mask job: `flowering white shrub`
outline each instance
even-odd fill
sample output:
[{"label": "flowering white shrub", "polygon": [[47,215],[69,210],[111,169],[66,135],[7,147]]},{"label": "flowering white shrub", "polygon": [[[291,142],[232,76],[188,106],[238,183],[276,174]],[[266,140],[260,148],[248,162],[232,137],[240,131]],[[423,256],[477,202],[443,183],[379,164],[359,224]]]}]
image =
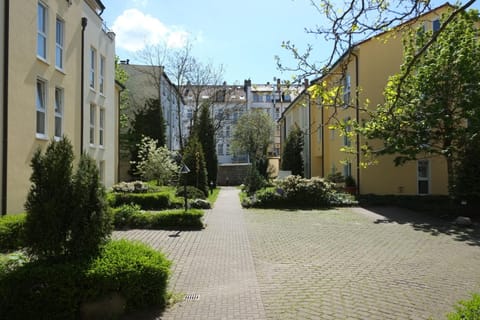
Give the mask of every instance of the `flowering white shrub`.
[{"label": "flowering white shrub", "polygon": [[131,163],[136,164],[136,172],[145,180],[155,180],[158,185],[164,185],[173,180],[176,179],[179,173],[180,169],[174,160],[174,153],[163,146],[157,148],[157,141],[148,137],[144,136],[138,146],[139,148],[139,161]]}]

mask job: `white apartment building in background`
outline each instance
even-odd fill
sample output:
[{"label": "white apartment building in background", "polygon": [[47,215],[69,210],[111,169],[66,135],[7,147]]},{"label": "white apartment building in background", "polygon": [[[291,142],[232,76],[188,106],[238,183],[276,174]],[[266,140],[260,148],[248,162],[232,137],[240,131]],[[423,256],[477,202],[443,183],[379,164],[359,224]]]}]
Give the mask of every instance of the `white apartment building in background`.
[{"label": "white apartment building in background", "polygon": [[[297,86],[289,86],[281,84],[279,79],[273,83],[259,84],[252,84],[251,80],[245,80],[243,86],[239,85],[229,85],[225,84],[216,86],[204,86],[200,95],[200,101],[196,101],[194,94],[192,92],[196,89],[183,90],[185,103],[186,103],[183,121],[184,132],[188,133],[191,126],[194,111],[201,103],[205,103],[210,106],[212,118],[216,128],[216,148],[219,165],[239,163],[248,163],[249,161],[247,154],[234,154],[231,150],[231,143],[236,124],[238,120],[242,115],[250,110],[261,109],[268,113],[276,123],[285,109],[291,101],[295,98],[299,91]],[[280,131],[278,126],[276,126],[275,134],[272,138],[273,144],[269,152],[269,156],[274,157],[280,156]]]}]

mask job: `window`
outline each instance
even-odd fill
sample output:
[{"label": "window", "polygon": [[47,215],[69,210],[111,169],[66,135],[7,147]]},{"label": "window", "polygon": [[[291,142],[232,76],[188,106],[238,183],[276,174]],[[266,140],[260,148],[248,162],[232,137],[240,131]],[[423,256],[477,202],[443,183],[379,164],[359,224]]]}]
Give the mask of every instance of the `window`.
[{"label": "window", "polygon": [[99,89],[100,93],[104,93],[104,86],[105,68],[105,57],[101,56],[100,59],[100,74],[99,85]]},{"label": "window", "polygon": [[55,125],[54,134],[55,138],[61,138],[63,131],[62,125],[63,119],[64,92],[63,89],[57,87],[55,90]]},{"label": "window", "polygon": [[261,102],[264,100],[262,99],[263,97],[257,93],[253,93],[253,102]]},{"label": "window", "polygon": [[56,20],[56,41],[55,62],[55,66],[58,68],[63,70],[64,66],[64,57],[63,53],[64,47],[64,22],[58,18]]},{"label": "window", "polygon": [[91,145],[94,145],[95,143],[95,133],[96,113],[96,109],[95,105],[91,104],[90,107],[90,123],[89,140]]},{"label": "window", "polygon": [[437,32],[440,28],[441,24],[440,25],[440,21],[441,20],[437,19],[433,21],[432,24],[432,30],[433,32]]},{"label": "window", "polygon": [[275,120],[278,120],[280,117],[280,110],[279,108],[275,108]]},{"label": "window", "polygon": [[217,154],[221,156],[223,156],[224,155],[223,150],[223,144],[221,143],[217,145]]},{"label": "window", "polygon": [[346,118],[345,120],[346,126],[345,125],[344,142],[344,146],[346,146],[350,147],[351,145],[351,137],[350,139],[351,126],[349,123],[351,119],[350,118]]},{"label": "window", "polygon": [[230,155],[230,144],[227,144],[226,147],[226,152],[225,153],[227,156]]},{"label": "window", "polygon": [[46,82],[37,78],[36,89],[36,130],[37,136],[39,135],[43,137],[46,136]]},{"label": "window", "polygon": [[92,46],[90,49],[90,86],[91,88],[95,88],[95,78],[96,60],[96,51]]},{"label": "window", "polygon": [[348,107],[350,105],[351,95],[351,82],[350,75],[348,74],[346,74],[343,80],[343,99],[344,107]]},{"label": "window", "polygon": [[322,125],[318,125],[317,132],[317,137],[319,145],[319,147],[322,140],[323,125],[322,127]]},{"label": "window", "polygon": [[429,160],[418,160],[417,163],[417,176],[418,190],[418,194],[421,195],[429,194],[430,190],[429,189],[430,172]]},{"label": "window", "polygon": [[346,163],[343,167],[343,176],[345,177],[352,176],[352,167],[350,162]]},{"label": "window", "polygon": [[46,60],[47,56],[47,7],[43,4],[39,2],[37,12],[37,56],[45,60]]},{"label": "window", "polygon": [[105,136],[104,137],[105,119],[105,110],[104,108],[100,108],[99,113],[99,144],[100,146],[104,146],[104,142]]},{"label": "window", "polygon": [[335,140],[335,129],[330,129],[330,138],[331,140]]},{"label": "window", "polygon": [[228,139],[229,136],[230,138],[231,130],[230,126],[226,126],[225,131],[225,135]]}]

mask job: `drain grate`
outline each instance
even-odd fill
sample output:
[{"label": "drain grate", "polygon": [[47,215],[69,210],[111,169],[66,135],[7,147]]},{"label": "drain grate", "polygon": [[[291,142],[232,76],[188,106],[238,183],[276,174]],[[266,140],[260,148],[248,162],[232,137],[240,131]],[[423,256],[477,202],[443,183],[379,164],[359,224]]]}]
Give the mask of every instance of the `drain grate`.
[{"label": "drain grate", "polygon": [[186,296],[185,294],[184,301],[198,301],[200,298],[201,297],[197,294],[187,294]]}]

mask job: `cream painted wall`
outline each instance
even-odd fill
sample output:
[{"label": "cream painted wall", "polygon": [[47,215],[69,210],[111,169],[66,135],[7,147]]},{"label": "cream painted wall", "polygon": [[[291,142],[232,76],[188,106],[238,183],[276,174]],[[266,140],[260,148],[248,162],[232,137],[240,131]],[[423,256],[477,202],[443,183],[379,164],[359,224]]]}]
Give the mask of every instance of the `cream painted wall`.
[{"label": "cream painted wall", "polygon": [[[9,76],[8,155],[7,168],[8,172],[7,193],[7,213],[13,213],[22,212],[27,193],[30,186],[29,178],[31,173],[30,160],[37,147],[43,148],[54,135],[54,98],[56,85],[64,89],[64,133],[74,144],[75,154],[79,154],[80,150],[78,144],[79,140],[77,120],[79,115],[80,92],[79,88],[80,78],[79,66],[80,56],[80,30],[81,2],[77,0],[70,5],[65,1],[59,1],[48,0],[43,2],[47,7],[47,57],[45,61],[37,58],[37,1],[10,1],[10,16],[16,18],[10,19],[9,70]],[[36,82],[37,78],[44,80],[47,84],[46,99],[47,134],[43,137],[36,137],[36,119],[35,98]],[[55,68],[55,23],[57,16],[65,21],[64,70],[60,71]]]},{"label": "cream painted wall", "polygon": [[[359,83],[359,104],[361,108],[366,106],[366,100],[370,100],[368,108],[375,108],[378,104],[383,102],[383,90],[387,82],[388,77],[398,72],[403,59],[403,48],[401,32],[383,34],[380,38],[373,38],[358,45],[355,52],[359,58],[358,73]],[[377,194],[417,194],[417,162],[413,161],[396,168],[393,162],[394,156],[383,156],[378,158],[378,164],[360,169],[360,194],[372,193]],[[356,178],[356,156],[346,154],[339,149],[344,145],[344,138],[336,131],[329,130],[327,123],[322,131],[325,153],[321,154],[321,141],[317,131],[318,125],[323,122],[321,118],[322,108],[312,107],[311,111],[312,123],[312,176],[321,175],[322,160],[325,167],[325,176],[331,173],[333,168],[343,174],[343,166],[342,161],[351,161],[352,176]],[[447,194],[447,178],[445,162],[441,157],[430,158],[430,194]],[[347,72],[351,78],[351,98],[355,97],[356,77],[355,59],[353,57],[348,63]],[[355,118],[355,109],[350,109],[337,108],[336,119]],[[338,83],[339,64],[332,72],[322,79],[331,85]],[[439,17],[435,12],[425,17],[427,29],[431,29],[431,21]],[[324,109],[324,123],[333,113],[333,108]],[[366,117],[366,113],[360,112],[360,118]],[[375,142],[369,140],[369,144],[375,146]],[[352,146],[357,142],[352,138]]]}]

